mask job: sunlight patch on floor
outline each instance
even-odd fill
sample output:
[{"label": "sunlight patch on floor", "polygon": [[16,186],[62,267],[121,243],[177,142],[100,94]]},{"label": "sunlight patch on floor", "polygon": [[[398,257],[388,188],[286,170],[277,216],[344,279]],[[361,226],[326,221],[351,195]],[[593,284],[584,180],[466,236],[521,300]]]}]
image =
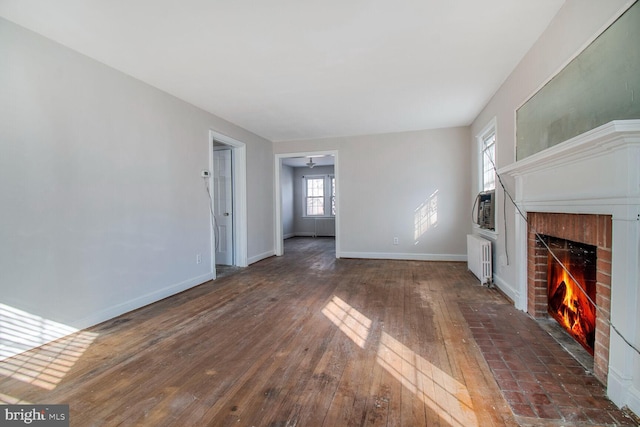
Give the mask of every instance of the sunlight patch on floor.
[{"label": "sunlight patch on floor", "polygon": [[32,402],[27,401],[2,393],[0,393],[0,405],[15,405],[20,404],[25,405],[32,404]]},{"label": "sunlight patch on floor", "polygon": [[383,331],[379,347],[377,360],[379,364],[401,383],[405,387],[420,399],[451,426],[465,427],[478,425],[469,393],[465,385],[459,382],[443,371],[429,362]]},{"label": "sunlight patch on floor", "polygon": [[364,348],[368,336],[372,321],[338,297],[334,295],[332,299],[323,309],[322,313],[330,320],[344,333],[361,348]]},{"label": "sunlight patch on floor", "polygon": [[[465,385],[461,383],[431,363],[385,332],[382,332],[377,354],[377,362],[406,388],[423,402],[445,422],[452,426],[466,427],[478,425],[470,395]],[[359,347],[364,348],[372,324],[371,320],[337,296],[333,296],[332,300],[323,308],[322,313],[328,318]]]}]

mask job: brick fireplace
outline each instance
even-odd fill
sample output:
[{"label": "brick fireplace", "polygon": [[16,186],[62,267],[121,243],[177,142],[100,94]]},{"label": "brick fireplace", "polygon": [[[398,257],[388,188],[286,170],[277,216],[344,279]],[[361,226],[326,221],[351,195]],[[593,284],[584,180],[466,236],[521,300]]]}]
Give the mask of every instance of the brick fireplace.
[{"label": "brick fireplace", "polygon": [[596,315],[593,372],[607,387],[607,396],[620,407],[625,406],[640,415],[640,355],[632,346],[640,347],[640,120],[624,120],[611,122],[564,142],[527,157],[498,170],[502,177],[514,179],[506,184],[513,191],[518,208],[515,212],[515,279],[496,277],[496,282],[506,294],[512,298],[517,308],[538,318],[547,316],[547,275],[548,257],[546,248],[538,242],[532,230],[542,235],[595,246],[596,258],[595,301],[598,306]]},{"label": "brick fireplace", "polygon": [[597,262],[596,271],[596,295],[595,302],[599,308],[596,312],[596,332],[595,336],[593,372],[600,381],[606,384],[608,371],[609,358],[610,330],[609,326],[610,314],[612,242],[612,219],[610,215],[553,213],[528,212],[527,264],[527,312],[535,318],[546,318],[548,314],[547,276],[548,264],[548,250],[535,234],[549,236],[595,246]]}]

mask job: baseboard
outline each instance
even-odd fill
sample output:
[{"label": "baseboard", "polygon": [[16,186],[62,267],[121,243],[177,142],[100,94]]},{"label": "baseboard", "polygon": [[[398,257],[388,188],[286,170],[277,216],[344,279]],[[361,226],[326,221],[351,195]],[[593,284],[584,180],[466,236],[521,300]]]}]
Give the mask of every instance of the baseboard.
[{"label": "baseboard", "polygon": [[511,300],[518,309],[522,310],[526,310],[526,307],[523,308],[519,306],[520,296],[520,292],[517,290],[510,284],[501,278],[501,277],[494,273],[493,278],[494,283],[499,289],[503,293]]},{"label": "baseboard", "polygon": [[275,251],[271,249],[271,251],[264,252],[264,253],[253,256],[248,259],[248,263],[249,265],[257,262],[275,255]]},{"label": "baseboard", "polygon": [[[74,322],[73,328],[69,327],[51,328],[51,333],[45,334],[41,334],[38,339],[18,346],[10,346],[3,344],[0,340],[0,360],[10,357],[23,352],[28,351],[59,339],[83,329],[91,327],[108,320],[176,294],[206,282],[212,279],[212,273],[207,273],[163,288],[149,293],[136,298],[104,309],[93,313],[91,315]],[[47,320],[46,324],[54,324],[54,322]]]},{"label": "baseboard", "polygon": [[294,233],[288,233],[283,236],[283,240],[285,240],[296,236],[296,234]]},{"label": "baseboard", "polygon": [[213,278],[211,273],[207,273],[155,291],[106,309],[100,311],[78,322],[81,329],[83,329],[105,321],[131,311],[184,291],[208,281]]},{"label": "baseboard", "polygon": [[338,258],[386,259],[393,260],[406,260],[429,261],[446,261],[467,262],[467,254],[426,254],[404,253],[390,253],[368,252],[347,252],[341,251]]}]

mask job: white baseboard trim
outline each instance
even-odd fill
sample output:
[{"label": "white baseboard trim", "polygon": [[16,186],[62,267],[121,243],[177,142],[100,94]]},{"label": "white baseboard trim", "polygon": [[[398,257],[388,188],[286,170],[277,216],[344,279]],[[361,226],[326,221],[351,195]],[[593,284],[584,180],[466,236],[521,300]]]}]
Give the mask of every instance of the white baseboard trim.
[{"label": "white baseboard trim", "polygon": [[283,240],[285,240],[296,236],[296,234],[294,233],[288,233],[283,236]]},{"label": "white baseboard trim", "polygon": [[518,290],[517,290],[510,284],[494,273],[493,277],[494,283],[508,298],[512,300],[517,308],[521,310],[526,311],[526,307],[523,308],[519,307],[518,303],[520,300],[520,294]]},{"label": "white baseboard trim", "polygon": [[[38,339],[16,345],[11,345],[11,343],[4,343],[0,336],[0,360],[2,360],[33,349],[54,341],[76,332],[93,326],[126,313],[158,301],[186,290],[206,282],[212,279],[212,273],[207,273],[163,288],[146,294],[125,302],[97,311],[86,317],[73,322],[73,327],[62,325],[66,327],[52,328],[51,332],[46,334],[41,334]],[[47,325],[56,323],[46,319]]]},{"label": "white baseboard trim", "polygon": [[131,311],[153,303],[201,284],[213,279],[212,273],[207,273],[161,289],[152,292],[141,296],[134,299],[97,312],[77,323],[81,325],[80,329],[83,329],[105,321]]},{"label": "white baseboard trim", "polygon": [[275,251],[273,250],[269,250],[271,251],[264,252],[264,253],[253,256],[248,259],[248,263],[249,265],[257,262],[275,255]]},{"label": "white baseboard trim", "polygon": [[386,259],[393,260],[406,260],[429,261],[448,261],[467,262],[467,254],[426,254],[404,253],[390,253],[368,252],[347,252],[341,251],[338,258]]}]

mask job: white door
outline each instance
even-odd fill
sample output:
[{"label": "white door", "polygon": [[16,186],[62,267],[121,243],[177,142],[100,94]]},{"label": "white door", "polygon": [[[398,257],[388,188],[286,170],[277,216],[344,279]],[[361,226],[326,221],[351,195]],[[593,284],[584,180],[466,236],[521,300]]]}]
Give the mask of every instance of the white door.
[{"label": "white door", "polygon": [[215,256],[216,264],[225,265],[233,265],[233,214],[232,210],[233,206],[232,163],[232,149],[214,150],[214,165],[213,169],[214,191],[214,196],[215,252]]}]

